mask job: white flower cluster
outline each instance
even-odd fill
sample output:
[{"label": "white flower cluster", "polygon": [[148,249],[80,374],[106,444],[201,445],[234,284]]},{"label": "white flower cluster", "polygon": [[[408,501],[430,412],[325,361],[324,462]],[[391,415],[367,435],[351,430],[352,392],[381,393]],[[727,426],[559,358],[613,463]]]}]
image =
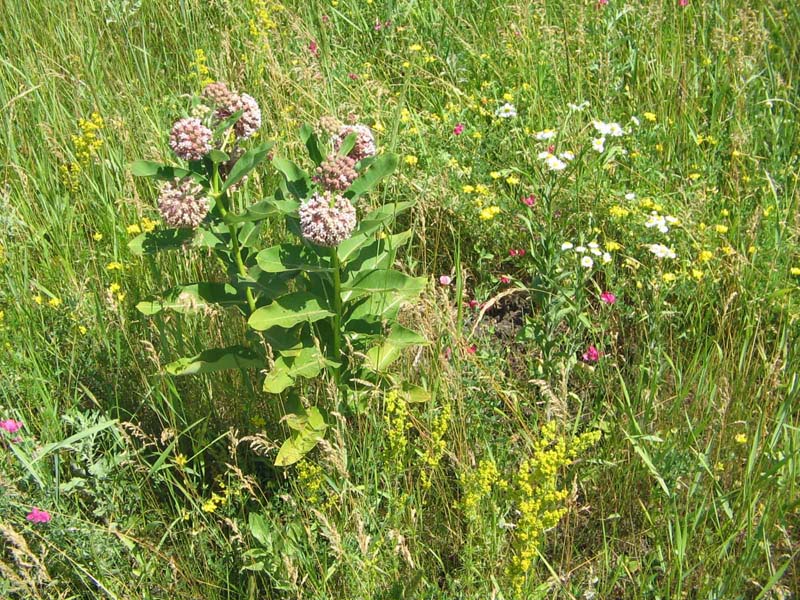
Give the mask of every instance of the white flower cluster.
[{"label": "white flower cluster", "polygon": [[576,246],[570,242],[564,242],[561,246],[561,251],[573,251],[577,254],[582,255],[580,259],[580,265],[584,268],[589,269],[594,266],[594,260],[589,254],[600,257],[602,264],[609,264],[612,260],[610,253],[601,251],[598,242],[591,242],[584,246],[580,245]]},{"label": "white flower cluster", "polygon": [[547,167],[552,171],[563,171],[567,166],[567,162],[574,160],[575,154],[569,151],[564,151],[557,156],[549,151],[544,151],[538,154],[538,158],[544,161]]},{"label": "white flower cluster", "polygon": [[602,136],[621,137],[625,135],[625,131],[617,122],[607,123],[597,120],[593,120],[592,123],[596,131]]},{"label": "white flower cluster", "polygon": [[505,103],[495,111],[495,117],[507,119],[517,116],[517,111],[513,104],[509,103]]},{"label": "white flower cluster", "polygon": [[538,141],[545,141],[549,140],[553,138],[557,135],[557,131],[552,129],[545,129],[534,134],[534,138]]},{"label": "white flower cluster", "polygon": [[665,234],[669,232],[669,225],[673,225],[678,223],[678,219],[672,216],[668,215],[663,216],[659,215],[657,211],[652,211],[645,224],[645,228],[657,228],[660,232]]},{"label": "white flower cluster", "polygon": [[676,259],[676,253],[670,248],[662,244],[650,244],[649,247],[650,252],[654,254],[657,258],[662,259],[667,258],[672,259]]}]

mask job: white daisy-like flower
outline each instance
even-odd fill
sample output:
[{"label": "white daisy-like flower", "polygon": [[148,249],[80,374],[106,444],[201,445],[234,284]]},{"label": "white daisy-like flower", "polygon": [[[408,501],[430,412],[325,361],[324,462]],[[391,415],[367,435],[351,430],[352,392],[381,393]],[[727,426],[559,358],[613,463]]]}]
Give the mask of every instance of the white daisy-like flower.
[{"label": "white daisy-like flower", "polygon": [[570,110],[573,111],[581,112],[590,106],[590,104],[587,100],[577,105],[572,103],[568,103],[567,105]]},{"label": "white daisy-like flower", "polygon": [[636,199],[636,194],[632,192],[630,192],[625,194],[625,199],[631,201]]},{"label": "white daisy-like flower", "polygon": [[625,133],[622,127],[617,123],[615,122],[607,124],[609,130],[608,134],[614,137],[622,137]]},{"label": "white daisy-like flower", "polygon": [[596,242],[591,242],[587,244],[587,245],[589,249],[594,250],[599,248],[599,244]]},{"label": "white daisy-like flower", "polygon": [[562,251],[566,251],[574,248],[574,245],[570,242],[566,242],[562,243],[561,248]]},{"label": "white daisy-like flower", "polygon": [[567,167],[566,163],[555,156],[550,156],[545,161],[548,167],[552,171],[559,171],[563,170]]},{"label": "white daisy-like flower", "polygon": [[678,223],[678,219],[672,216],[668,215],[664,217],[666,222],[673,225]]},{"label": "white daisy-like flower", "polygon": [[553,156],[553,154],[547,151],[541,151],[537,156],[540,160],[544,160],[548,159]]},{"label": "white daisy-like flower", "polygon": [[666,233],[669,231],[669,227],[667,225],[665,217],[661,216],[657,212],[653,211],[644,224],[646,228],[656,228],[662,233]]},{"label": "white daisy-like flower", "polygon": [[565,151],[561,153],[560,152],[559,156],[562,160],[569,161],[570,161],[574,160],[575,156],[573,152],[569,151]]},{"label": "white daisy-like flower", "polygon": [[583,256],[585,257],[582,257],[580,262],[581,266],[588,269],[593,267],[594,263],[594,262],[592,258],[588,256]]},{"label": "white daisy-like flower", "polygon": [[584,253],[587,251],[586,247],[582,246],[579,246],[575,247],[575,252],[580,253]]},{"label": "white daisy-like flower", "polygon": [[512,103],[506,103],[498,108],[495,113],[495,116],[499,118],[509,118],[516,117],[517,113],[516,109]]},{"label": "white daisy-like flower", "polygon": [[551,139],[555,137],[557,133],[554,129],[545,129],[534,134],[534,138],[538,141],[546,141]]},{"label": "white daisy-like flower", "polygon": [[602,136],[609,135],[611,131],[610,125],[602,121],[596,120],[592,120],[592,124],[598,133]]},{"label": "white daisy-like flower", "polygon": [[602,254],[602,261],[605,265],[606,264],[610,263],[612,260],[611,254],[607,252],[606,252]]},{"label": "white daisy-like flower", "polygon": [[672,259],[676,259],[676,253],[670,248],[664,245],[660,244],[649,244],[649,249],[657,258],[662,259],[667,258]]},{"label": "white daisy-like flower", "polygon": [[604,152],[605,137],[601,137],[592,139],[592,149],[597,152],[600,153]]},{"label": "white daisy-like flower", "polygon": [[631,116],[631,122],[632,122],[637,126],[641,125],[640,124],[640,120],[635,116]]}]

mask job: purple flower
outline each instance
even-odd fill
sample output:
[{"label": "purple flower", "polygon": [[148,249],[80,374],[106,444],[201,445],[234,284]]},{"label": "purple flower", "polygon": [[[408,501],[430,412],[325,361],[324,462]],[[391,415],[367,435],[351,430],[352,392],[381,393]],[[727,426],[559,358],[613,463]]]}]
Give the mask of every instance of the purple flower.
[{"label": "purple flower", "polygon": [[51,519],[50,513],[45,510],[42,510],[37,507],[33,507],[30,513],[25,517],[29,522],[36,523],[48,523]]},{"label": "purple flower", "polygon": [[23,427],[23,423],[21,421],[17,421],[13,419],[7,419],[0,422],[0,428],[10,434],[13,434],[17,432]]}]

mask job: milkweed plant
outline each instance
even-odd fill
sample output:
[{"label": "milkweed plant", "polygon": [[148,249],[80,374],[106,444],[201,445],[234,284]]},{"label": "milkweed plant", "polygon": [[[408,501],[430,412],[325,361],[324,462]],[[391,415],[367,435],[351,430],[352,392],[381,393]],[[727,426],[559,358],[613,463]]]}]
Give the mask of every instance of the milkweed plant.
[{"label": "milkweed plant", "polygon": [[[261,125],[261,111],[255,98],[234,91],[221,81],[207,84],[200,95],[191,99],[188,115],[173,124],[168,143],[179,164],[162,164],[142,159],[131,164],[133,175],[159,181],[158,209],[166,227],[140,234],[128,245],[134,254],[143,255],[174,249],[209,249],[227,266],[227,281],[188,282],[141,301],[136,308],[146,316],[166,311],[203,314],[206,307],[214,305],[237,311],[247,321],[248,329],[241,345],[208,349],[165,365],[171,375],[204,374],[226,369],[259,369],[264,393],[285,395],[292,417],[285,422],[295,431],[280,450],[275,464],[286,466],[298,460],[322,439],[326,428],[324,407],[304,408],[293,392],[300,380],[328,376],[337,391],[334,406],[362,406],[368,390],[398,387],[389,369],[405,348],[426,343],[424,337],[397,322],[401,307],[421,294],[427,279],[410,276],[394,268],[397,250],[411,237],[411,230],[392,234],[390,228],[397,215],[410,208],[413,202],[392,202],[373,208],[365,207],[365,196],[397,168],[397,155],[378,151],[374,135],[366,124],[344,124],[332,117],[323,117],[316,128],[304,124],[299,131],[313,169],[308,172],[291,160],[272,154],[273,142],[253,142]],[[251,199],[246,177],[268,159],[281,176],[276,190],[264,199]],[[262,229],[282,218],[294,240],[264,248]],[[407,385],[402,388],[409,394],[424,394],[424,390]]]}]

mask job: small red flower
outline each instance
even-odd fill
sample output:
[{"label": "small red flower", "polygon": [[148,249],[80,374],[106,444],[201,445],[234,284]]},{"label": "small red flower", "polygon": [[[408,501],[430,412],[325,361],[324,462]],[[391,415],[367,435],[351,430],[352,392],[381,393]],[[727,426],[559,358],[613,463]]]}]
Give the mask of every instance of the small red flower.
[{"label": "small red flower", "polygon": [[319,51],[318,45],[317,44],[315,40],[312,40],[309,44],[308,48],[310,52],[314,57],[318,57]]},{"label": "small red flower", "polygon": [[473,355],[477,352],[477,347],[475,344],[471,344],[466,350],[468,354]]},{"label": "small red flower", "polygon": [[601,301],[609,305],[613,305],[616,301],[616,296],[612,293],[608,291],[604,291],[600,296]]},{"label": "small red flower", "polygon": [[511,282],[511,278],[509,276],[505,275],[501,275],[499,279],[502,284],[508,284]]},{"label": "small red flower", "polygon": [[594,363],[598,361],[600,357],[600,353],[594,345],[590,345],[583,354],[582,357],[583,360],[588,363]]},{"label": "small red flower", "polygon": [[453,134],[457,136],[459,136],[464,132],[465,126],[461,123],[456,124],[456,125],[453,130]]}]

